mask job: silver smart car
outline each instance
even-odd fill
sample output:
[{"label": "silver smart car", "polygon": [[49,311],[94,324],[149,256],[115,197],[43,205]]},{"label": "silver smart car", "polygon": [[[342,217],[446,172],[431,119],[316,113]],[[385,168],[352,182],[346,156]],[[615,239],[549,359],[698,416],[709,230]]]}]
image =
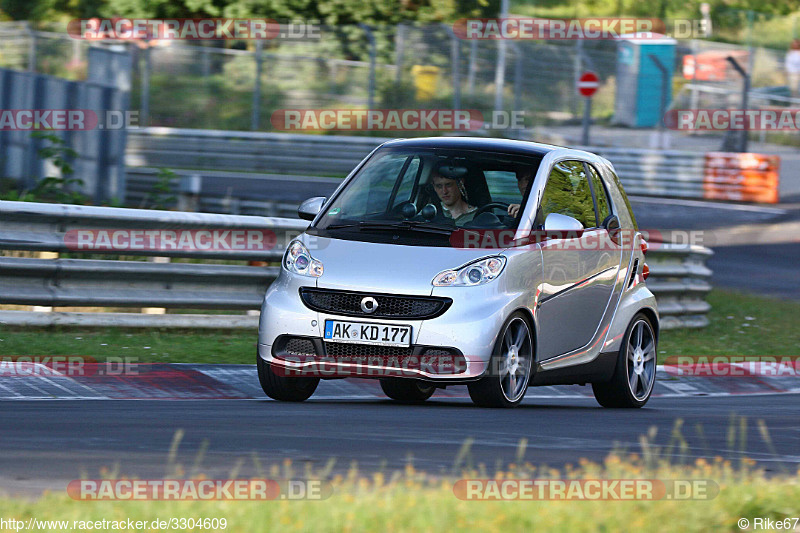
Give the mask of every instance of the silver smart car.
[{"label": "silver smart car", "polygon": [[645,262],[647,243],[638,232],[631,207],[610,162],[591,153],[548,145],[513,140],[441,137],[390,141],[377,148],[347,177],[330,198],[310,198],[299,207],[299,217],[312,221],[307,230],[287,247],[279,276],[266,293],[260,318],[257,359],[260,382],[267,395],[281,401],[303,401],[312,395],[320,380],[355,376],[378,379],[387,396],[404,403],[424,402],[439,388],[465,384],[475,405],[511,408],[522,401],[528,386],[591,383],[597,401],[605,407],[641,407],[648,401],[654,385],[659,324],[655,298],[644,282],[649,270]]}]

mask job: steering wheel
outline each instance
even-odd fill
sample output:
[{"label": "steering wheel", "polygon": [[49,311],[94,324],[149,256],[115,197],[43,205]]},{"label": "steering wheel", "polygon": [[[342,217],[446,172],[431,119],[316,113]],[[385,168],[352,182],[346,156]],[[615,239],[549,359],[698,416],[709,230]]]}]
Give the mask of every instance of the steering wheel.
[{"label": "steering wheel", "polygon": [[493,209],[503,209],[507,213],[510,204],[502,202],[490,202],[478,208],[475,212],[475,218],[482,213],[489,211]]}]

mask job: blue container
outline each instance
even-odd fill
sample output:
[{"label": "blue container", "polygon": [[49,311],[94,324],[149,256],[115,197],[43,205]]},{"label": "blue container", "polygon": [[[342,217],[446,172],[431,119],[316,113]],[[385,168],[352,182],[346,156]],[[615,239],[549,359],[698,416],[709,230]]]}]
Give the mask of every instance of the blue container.
[{"label": "blue container", "polygon": [[668,108],[671,100],[672,84],[672,76],[675,66],[676,41],[670,37],[655,35],[645,38],[632,35],[621,36],[618,44],[616,88],[614,123],[634,127],[656,127],[661,119],[660,115],[661,93],[663,85],[661,72],[650,56],[656,56],[667,69],[668,81],[666,85],[666,94],[665,112]]}]

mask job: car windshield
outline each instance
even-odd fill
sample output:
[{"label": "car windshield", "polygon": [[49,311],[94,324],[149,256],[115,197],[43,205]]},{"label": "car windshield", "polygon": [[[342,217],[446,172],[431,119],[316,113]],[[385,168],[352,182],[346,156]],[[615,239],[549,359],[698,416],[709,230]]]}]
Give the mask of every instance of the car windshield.
[{"label": "car windshield", "polygon": [[541,160],[537,155],[525,156],[485,151],[424,148],[384,148],[376,152],[345,188],[325,207],[325,211],[315,226],[317,230],[377,232],[382,230],[424,232],[451,232],[458,228],[493,229],[514,229],[518,224],[522,209],[511,210],[518,216],[509,216],[509,204],[523,205]]}]

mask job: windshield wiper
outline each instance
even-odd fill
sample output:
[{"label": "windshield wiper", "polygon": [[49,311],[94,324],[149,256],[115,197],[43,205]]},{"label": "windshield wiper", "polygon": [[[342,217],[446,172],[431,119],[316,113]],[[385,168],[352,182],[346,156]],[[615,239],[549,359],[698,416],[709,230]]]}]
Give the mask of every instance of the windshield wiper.
[{"label": "windshield wiper", "polygon": [[358,227],[360,225],[357,223],[342,223],[340,224],[331,224],[324,228],[327,229],[337,229],[354,227]]},{"label": "windshield wiper", "polygon": [[357,223],[345,223],[328,225],[325,230],[333,230],[347,228],[357,228],[362,231],[413,231],[449,235],[458,228],[454,227],[422,222],[418,221],[382,222],[361,221]]},{"label": "windshield wiper", "polygon": [[447,226],[420,222],[416,221],[388,222],[375,222],[361,221],[358,225],[361,230],[395,231],[399,230],[404,231],[414,231],[439,234],[444,235],[450,235],[457,228]]}]

